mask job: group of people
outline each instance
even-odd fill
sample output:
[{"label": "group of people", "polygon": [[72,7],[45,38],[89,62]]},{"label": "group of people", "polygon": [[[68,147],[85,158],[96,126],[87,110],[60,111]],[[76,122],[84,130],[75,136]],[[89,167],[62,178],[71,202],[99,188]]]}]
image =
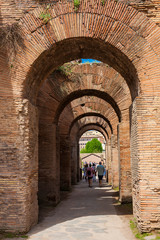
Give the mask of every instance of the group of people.
[{"label": "group of people", "polygon": [[88,180],[89,187],[92,187],[92,182],[95,182],[96,180],[96,175],[98,174],[99,183],[99,187],[103,186],[102,185],[102,181],[105,171],[105,169],[101,162],[100,161],[98,166],[97,164],[97,168],[94,162],[92,165],[91,162],[88,166],[88,164],[85,164],[83,171],[84,169],[84,177],[86,180],[86,182],[88,178]]}]

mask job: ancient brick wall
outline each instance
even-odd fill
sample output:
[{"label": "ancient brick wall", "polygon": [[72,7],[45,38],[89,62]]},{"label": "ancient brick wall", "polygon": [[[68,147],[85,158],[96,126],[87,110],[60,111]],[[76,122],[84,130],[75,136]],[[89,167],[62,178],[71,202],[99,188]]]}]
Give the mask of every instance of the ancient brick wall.
[{"label": "ancient brick wall", "polygon": [[[49,10],[51,17],[47,24],[40,17],[41,12],[47,9],[36,2],[27,2],[22,6],[20,1],[15,3],[11,1],[1,1],[1,10],[0,17],[2,25],[20,19],[17,23],[22,28],[20,33],[23,38],[23,47],[19,46],[17,54],[9,61],[4,52],[0,57],[0,66],[2,66],[0,83],[1,99],[1,128],[2,171],[1,169],[4,194],[0,195],[3,206],[1,229],[24,231],[36,222],[38,210],[33,215],[33,209],[37,209],[36,199],[37,187],[36,147],[37,131],[32,125],[38,124],[35,107],[39,88],[50,73],[65,62],[81,58],[92,58],[100,60],[114,68],[125,79],[131,94],[132,100],[136,102],[132,116],[134,120],[132,136],[133,173],[138,169],[137,181],[133,181],[134,214],[138,221],[139,228],[144,232],[159,227],[159,188],[157,184],[159,180],[159,155],[160,151],[159,138],[160,134],[159,121],[160,90],[159,77],[160,64],[159,60],[160,50],[160,30],[158,26],[159,3],[155,1],[145,1],[143,6],[147,9],[145,14],[139,12],[142,6],[142,2],[136,1],[136,6],[140,6],[138,11],[122,2],[107,1],[104,7],[100,1],[93,0],[90,4],[86,1],[82,1],[79,9],[76,13],[72,2],[58,2],[50,6]],[[52,120],[56,109],[49,109],[51,115],[48,121]],[[40,111],[41,120],[45,121],[48,117]],[[16,201],[13,197],[12,188],[17,190]],[[65,181],[70,187],[70,175]],[[156,15],[147,17],[149,11]],[[59,139],[62,148],[65,141]],[[66,149],[69,161],[70,151]],[[22,217],[21,209],[26,209]],[[17,219],[17,208],[19,215],[19,223]],[[134,146],[138,153],[134,155]],[[8,183],[8,178],[14,180]],[[23,9],[27,10],[22,16]],[[36,149],[32,148],[33,141]],[[24,116],[23,109],[27,109]],[[58,102],[51,100],[50,103]],[[56,156],[61,154],[57,151]],[[15,165],[11,164],[14,160]],[[7,205],[5,199],[8,199]]]},{"label": "ancient brick wall", "polygon": [[[159,214],[158,210],[159,206],[159,184],[160,174],[159,157],[157,154],[157,147],[158,147],[156,143],[160,141],[159,129],[160,125],[158,117],[159,115],[159,98],[145,98],[137,98],[133,104],[133,108],[132,113],[133,114],[131,127],[132,131],[132,165],[133,173],[132,171],[133,191],[134,192],[133,199],[134,208],[135,210],[134,215],[138,220],[140,229],[149,231],[155,228],[159,228]],[[150,224],[148,224],[148,216],[150,220]],[[139,196],[139,192],[141,193]],[[144,127],[147,126],[147,128]]]},{"label": "ancient brick wall", "polygon": [[[122,182],[122,179],[118,178],[120,177],[119,174],[119,166],[120,168],[119,164],[118,151],[117,136],[112,135],[111,142],[111,179],[113,180],[111,180],[113,188],[118,187],[119,187],[119,183]],[[123,194],[126,191],[123,191],[122,196]],[[124,165],[124,163],[121,164]],[[120,191],[121,193],[121,188]]]},{"label": "ancient brick wall", "polygon": [[60,186],[60,159],[58,156],[58,150],[59,150],[58,146],[59,142],[57,138],[57,126],[53,124],[40,124],[39,127],[39,175],[38,188],[38,192],[39,202],[44,204],[57,204],[60,200],[60,190],[59,192]]},{"label": "ancient brick wall", "polygon": [[112,185],[112,179],[113,181],[112,174],[112,150],[111,143],[111,139],[108,139],[107,144],[107,163],[108,177],[108,183]]},{"label": "ancient brick wall", "polygon": [[[9,101],[3,100],[1,96],[1,109],[5,109],[1,113],[1,119],[3,119],[3,123],[0,130],[1,134],[1,141],[0,143],[2,151],[1,152],[1,175],[0,179],[1,185],[1,192],[0,199],[2,207],[1,210],[1,215],[0,219],[1,223],[1,229],[5,230],[18,231],[28,231],[30,227],[37,223],[38,215],[38,204],[37,200],[38,182],[38,131],[37,112],[34,106],[31,105],[28,101],[24,102],[19,102],[18,99]],[[3,108],[7,105],[6,111],[5,108]],[[10,133],[10,132],[12,132],[12,137]],[[28,114],[29,111],[31,115]],[[7,121],[5,120],[7,117]]]},{"label": "ancient brick wall", "polygon": [[159,26],[160,26],[160,4],[159,0],[147,0],[143,1],[143,2],[139,0],[140,1],[136,1],[130,0],[126,2],[130,3],[128,4],[131,6],[136,9],[140,12],[143,12],[146,16],[152,20]]},{"label": "ancient brick wall", "polygon": [[77,145],[76,141],[74,144],[72,141],[71,148],[71,184],[73,185],[77,183],[77,171],[79,171],[79,169],[77,165],[79,165],[77,158]]},{"label": "ancient brick wall", "polygon": [[67,191],[71,190],[71,144],[70,139],[69,139],[65,137],[61,137],[60,140],[60,187],[61,191]]},{"label": "ancient brick wall", "polygon": [[121,188],[120,195],[120,201],[125,202],[131,202],[132,200],[132,194],[131,175],[131,170],[132,172],[131,165],[131,159],[130,154],[131,156],[130,149],[130,134],[129,115],[129,109],[127,109],[123,111],[123,119],[121,123],[119,124],[118,129],[118,139],[119,151],[120,177],[121,181],[120,182],[120,190]]},{"label": "ancient brick wall", "polygon": [[[33,0],[24,0],[26,1],[18,0],[15,1],[11,0],[7,0],[7,3],[5,0],[1,0],[1,6],[0,4],[1,10],[1,14],[0,21],[1,19],[1,24],[9,23],[9,24],[18,20],[28,11],[32,10],[37,7],[39,3],[44,4],[54,4],[59,1],[42,1],[44,2]],[[140,12],[143,12],[146,16],[152,20],[158,25],[160,25],[160,5],[159,0],[144,0],[143,2],[140,0],[120,0],[116,2],[122,3],[122,2],[128,5],[129,6],[131,6]],[[70,1],[68,0],[68,2],[72,2]]]}]

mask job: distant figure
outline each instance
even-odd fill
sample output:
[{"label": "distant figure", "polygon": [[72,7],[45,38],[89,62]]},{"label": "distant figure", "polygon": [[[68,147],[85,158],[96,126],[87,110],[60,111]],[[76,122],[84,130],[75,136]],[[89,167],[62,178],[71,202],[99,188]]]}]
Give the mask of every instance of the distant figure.
[{"label": "distant figure", "polygon": [[90,162],[88,169],[87,167],[87,171],[88,181],[89,187],[92,187],[92,183],[93,173],[94,171],[92,167],[91,168],[91,164]]},{"label": "distant figure", "polygon": [[99,182],[99,187],[103,186],[102,185],[103,173],[104,175],[105,169],[101,162],[99,162],[99,165],[97,167],[98,176]]},{"label": "distant figure", "polygon": [[84,167],[84,177],[87,182],[87,172],[88,164],[86,162],[86,165]]},{"label": "distant figure", "polygon": [[96,182],[96,167],[94,162],[92,166],[93,172],[93,182]]}]

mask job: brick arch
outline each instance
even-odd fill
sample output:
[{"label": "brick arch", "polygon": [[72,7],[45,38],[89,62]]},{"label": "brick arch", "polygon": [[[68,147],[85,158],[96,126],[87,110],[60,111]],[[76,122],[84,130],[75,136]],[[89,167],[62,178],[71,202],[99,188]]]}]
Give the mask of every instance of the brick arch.
[{"label": "brick arch", "polygon": [[[30,104],[27,109],[27,101],[21,102],[22,98],[28,98],[31,103],[35,104],[37,95],[41,84],[53,70],[64,63],[75,59],[91,57],[102,61],[109,64],[123,76],[129,87],[133,100],[136,96],[141,95],[134,103],[133,109],[134,113],[132,119],[134,128],[132,132],[135,154],[133,153],[133,164],[135,161],[133,176],[133,188],[134,199],[138,201],[135,205],[135,214],[140,221],[138,221],[140,230],[142,231],[159,227],[158,217],[159,213],[158,204],[156,207],[159,197],[155,182],[156,176],[159,181],[159,175],[146,162],[151,159],[153,167],[157,166],[157,159],[159,159],[159,144],[154,142],[160,132],[159,123],[156,110],[159,109],[159,101],[158,97],[160,92],[159,75],[160,64],[159,60],[160,52],[160,30],[155,24],[142,14],[122,3],[118,3],[108,0],[104,8],[100,5],[101,1],[94,0],[89,3],[89,1],[83,1],[78,12],[74,13],[73,3],[58,3],[52,6],[52,18],[45,26],[39,18],[41,8],[37,8],[24,16],[19,23],[22,27],[26,48],[15,57],[14,68],[10,69],[11,75],[11,81],[8,77],[4,83],[11,82],[11,92],[14,93],[14,99],[16,111],[13,121],[18,122],[19,125],[14,133],[15,140],[21,135],[21,143],[25,138],[24,145],[15,146],[19,153],[13,154],[18,163],[15,172],[21,171],[20,166],[26,164],[24,179],[22,188],[21,178],[17,179],[17,183],[13,185],[14,187],[19,185],[17,201],[19,209],[28,209],[27,216],[23,218],[19,214],[21,226],[17,222],[17,218],[13,219],[13,225],[9,225],[10,220],[7,215],[3,216],[8,220],[5,220],[6,228],[13,230],[13,226],[19,231],[25,232],[28,228],[38,220],[30,215],[36,215],[36,191],[31,187],[36,185],[34,179],[37,168],[32,170],[27,162],[33,162],[33,155],[37,151],[32,151],[30,156],[27,151],[22,151],[29,148],[32,137],[28,128],[36,125],[30,125],[30,118],[36,114]],[[5,139],[4,146],[10,146],[10,138],[13,131],[13,126],[8,124],[7,130],[9,134],[8,140]],[[11,110],[6,107],[10,112],[5,111],[6,116],[10,119]],[[20,127],[23,121],[27,124],[27,129]],[[21,203],[21,195],[25,198],[26,205]],[[33,197],[29,205],[27,201],[29,195]],[[145,188],[146,179],[148,179],[147,186],[144,191],[138,191]],[[8,202],[11,206],[11,198],[7,195]],[[152,214],[149,208],[151,203],[153,209]],[[150,200],[146,200],[146,195],[151,196]],[[148,105],[154,101],[153,107]],[[13,180],[15,173],[11,171]],[[13,210],[15,217],[17,208]],[[23,113],[20,108],[26,108]],[[142,156],[148,156],[147,161]],[[153,174],[155,179],[149,179]],[[154,119],[151,123],[146,120]],[[10,175],[5,178],[6,183]],[[23,192],[29,192],[27,196]],[[32,217],[32,223],[28,220]],[[22,114],[17,117],[20,111]],[[10,160],[10,151],[8,157]],[[141,138],[143,141],[140,145]],[[156,145],[156,153],[154,151]]]},{"label": "brick arch", "polygon": [[[92,116],[88,116],[90,117],[84,117],[79,120],[79,127],[77,131],[78,131],[80,130],[82,126],[90,124],[96,125],[97,123],[97,125],[102,127],[107,133],[108,138],[110,138],[111,135],[106,126],[107,125],[105,121],[105,120],[100,117],[97,117],[99,118]],[[71,134],[72,136],[72,131]]]},{"label": "brick arch", "polygon": [[[41,87],[38,95],[37,102],[38,107],[40,111],[40,118],[44,119],[44,115],[51,123],[55,116],[55,112],[59,105],[61,101],[63,101],[66,96],[71,93],[78,90],[92,89],[101,91],[106,92],[113,98],[119,107],[122,112],[131,105],[132,101],[131,100],[130,92],[126,83],[124,79],[112,68],[107,65],[102,63],[86,64],[80,64],[75,62],[73,63],[69,63],[65,64],[62,68],[58,70],[53,72],[44,82]],[[47,111],[49,107],[50,111]]]},{"label": "brick arch", "polygon": [[[60,128],[60,133],[63,135],[68,133],[71,122],[80,115],[85,114],[89,112],[96,113],[103,115],[103,117],[107,118],[110,122],[114,131],[114,134],[117,134],[117,130],[118,118],[114,110],[110,105],[109,103],[102,99],[94,96],[84,96],[82,97],[74,100],[69,104],[67,105],[60,116],[58,124]],[[106,126],[108,133],[109,131],[110,134],[111,130],[108,124],[106,122]],[[78,121],[75,127],[79,124]],[[84,104],[85,102],[85,106]]]},{"label": "brick arch", "polygon": [[[78,129],[77,127],[74,131],[74,126],[71,130],[70,135],[71,139],[73,135],[78,134],[79,130],[83,127],[82,126],[90,124],[97,124],[97,125],[102,127],[104,131],[105,130],[109,139],[111,137],[111,133],[109,128],[106,127],[106,121],[102,118],[99,116],[100,117],[94,116],[90,115],[92,116],[87,116],[83,117],[78,120]],[[73,128],[73,133],[72,131]]]},{"label": "brick arch", "polygon": [[[21,19],[20,23],[23,28],[27,46],[26,53],[24,58],[29,58],[28,63],[25,69],[26,75],[24,76],[25,96],[34,102],[40,85],[43,80],[58,66],[66,62],[79,58],[92,57],[107,63],[119,72],[125,79],[131,91],[132,99],[136,98],[142,87],[143,93],[147,89],[146,82],[149,82],[144,75],[151,66],[151,62],[150,57],[154,55],[155,63],[152,67],[156,70],[159,66],[159,62],[158,58],[160,50],[157,46],[159,46],[159,40],[156,36],[157,32],[159,33],[159,28],[143,14],[128,6],[122,3],[118,3],[113,1],[107,1],[105,6],[102,6],[100,1],[93,0],[90,4],[82,0],[79,10],[76,14],[72,3],[66,2],[63,4],[57,2],[56,4],[51,6],[50,11],[52,18],[45,26],[39,18],[42,8],[40,7],[28,13]],[[144,72],[141,67],[142,63],[146,65]],[[34,53],[30,59],[29,56],[31,51]],[[154,78],[154,74],[150,74],[150,78]],[[155,37],[154,46],[152,41]],[[144,73],[139,75],[140,71]],[[32,26],[30,23],[32,20]],[[141,84],[139,86],[139,80]]]},{"label": "brick arch", "polygon": [[72,122],[69,129],[69,135],[70,133],[72,129],[72,128],[77,121],[84,117],[91,116],[101,117],[103,119],[107,122],[110,128],[111,132],[112,133],[113,133],[113,129],[111,124],[109,120],[101,114],[97,113],[90,112],[83,114],[80,115],[72,121]]},{"label": "brick arch", "polygon": [[104,136],[104,132],[109,140],[109,136],[108,133],[105,128],[101,125],[97,123],[87,123],[89,124],[85,124],[79,129],[79,133],[78,137],[79,135],[79,139],[82,134],[83,131],[83,133],[86,132],[88,130],[94,129],[92,130],[100,129],[98,131],[102,132],[103,131],[102,135],[103,134]]},{"label": "brick arch", "polygon": [[[90,38],[77,38],[75,39],[67,39],[57,43],[55,45],[56,50],[52,52],[55,52],[55,56],[48,52],[44,55],[39,57],[35,62],[33,66],[34,70],[31,68],[28,73],[24,84],[25,88],[24,93],[24,97],[29,98],[31,102],[36,103],[36,98],[40,85],[57,67],[62,65],[67,62],[81,58],[93,58],[101,61],[108,64],[121,74],[127,82],[129,88],[133,99],[137,96],[140,91],[140,86],[138,90],[139,82],[136,69],[135,68],[131,61],[129,61],[127,57],[121,52],[110,44],[109,43],[105,43],[101,40],[94,39]],[[39,65],[42,69],[35,73],[35,69],[39,69]],[[51,59],[48,59],[47,55],[48,56],[52,56]],[[56,63],[54,64],[52,59],[55,59]],[[76,48],[76,53],[72,51]],[[59,60],[57,56],[61,56]],[[83,50],[81,50],[81,44]],[[108,60],[109,57],[112,60]],[[44,68],[44,62],[46,66]],[[48,64],[50,66],[47,68]],[[71,48],[70,50],[67,48]],[[63,48],[63,53],[62,51]],[[94,48],[94,53],[93,51]],[[65,57],[64,55],[65,52]]]},{"label": "brick arch", "polygon": [[94,122],[92,123],[98,123],[104,127],[106,130],[108,126],[108,125],[104,119],[100,117],[92,116],[88,116],[84,117],[79,120],[78,120],[80,128],[85,123],[86,124]]},{"label": "brick arch", "polygon": [[78,133],[78,142],[79,140],[84,133],[90,130],[94,130],[99,132],[104,136],[106,143],[108,139],[108,136],[107,136],[105,131],[99,126],[94,125],[90,124],[91,125],[84,125]]},{"label": "brick arch", "polygon": [[114,100],[108,93],[97,90],[91,89],[87,89],[83,90],[75,91],[69,94],[60,104],[56,111],[55,116],[54,123],[58,123],[59,118],[61,114],[67,105],[74,100],[84,96],[95,96],[102,99],[110,104],[116,113],[119,121],[121,121],[121,112],[117,104]]},{"label": "brick arch", "polygon": [[70,81],[63,82],[62,84],[63,88],[67,88],[68,89],[71,85],[74,91],[78,88],[82,90],[82,89],[89,88],[100,90],[106,92],[116,101],[118,105],[121,110],[131,105],[132,102],[129,89],[123,77],[116,71],[108,65],[103,63],[82,64],[78,64],[74,63],[72,66],[69,62],[68,64],[64,65],[70,69],[71,73],[68,78]]}]

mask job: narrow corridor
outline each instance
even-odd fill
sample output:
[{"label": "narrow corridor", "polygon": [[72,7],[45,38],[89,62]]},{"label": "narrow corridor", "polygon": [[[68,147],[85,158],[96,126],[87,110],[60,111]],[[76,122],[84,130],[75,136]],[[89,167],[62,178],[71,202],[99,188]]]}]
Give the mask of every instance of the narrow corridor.
[{"label": "narrow corridor", "polygon": [[60,202],[60,204],[53,210],[44,215],[40,220],[39,224],[34,227],[28,234],[30,240],[84,240],[82,239],[93,240],[105,239],[112,240],[133,240],[135,239],[129,227],[129,220],[124,222],[124,215],[117,215],[115,208],[113,204],[115,194],[113,190],[103,182],[103,187],[101,188],[98,187],[98,183],[94,183],[92,188],[88,188],[87,182],[82,181],[82,182],[75,186],[72,192],[68,194],[67,198]]}]

